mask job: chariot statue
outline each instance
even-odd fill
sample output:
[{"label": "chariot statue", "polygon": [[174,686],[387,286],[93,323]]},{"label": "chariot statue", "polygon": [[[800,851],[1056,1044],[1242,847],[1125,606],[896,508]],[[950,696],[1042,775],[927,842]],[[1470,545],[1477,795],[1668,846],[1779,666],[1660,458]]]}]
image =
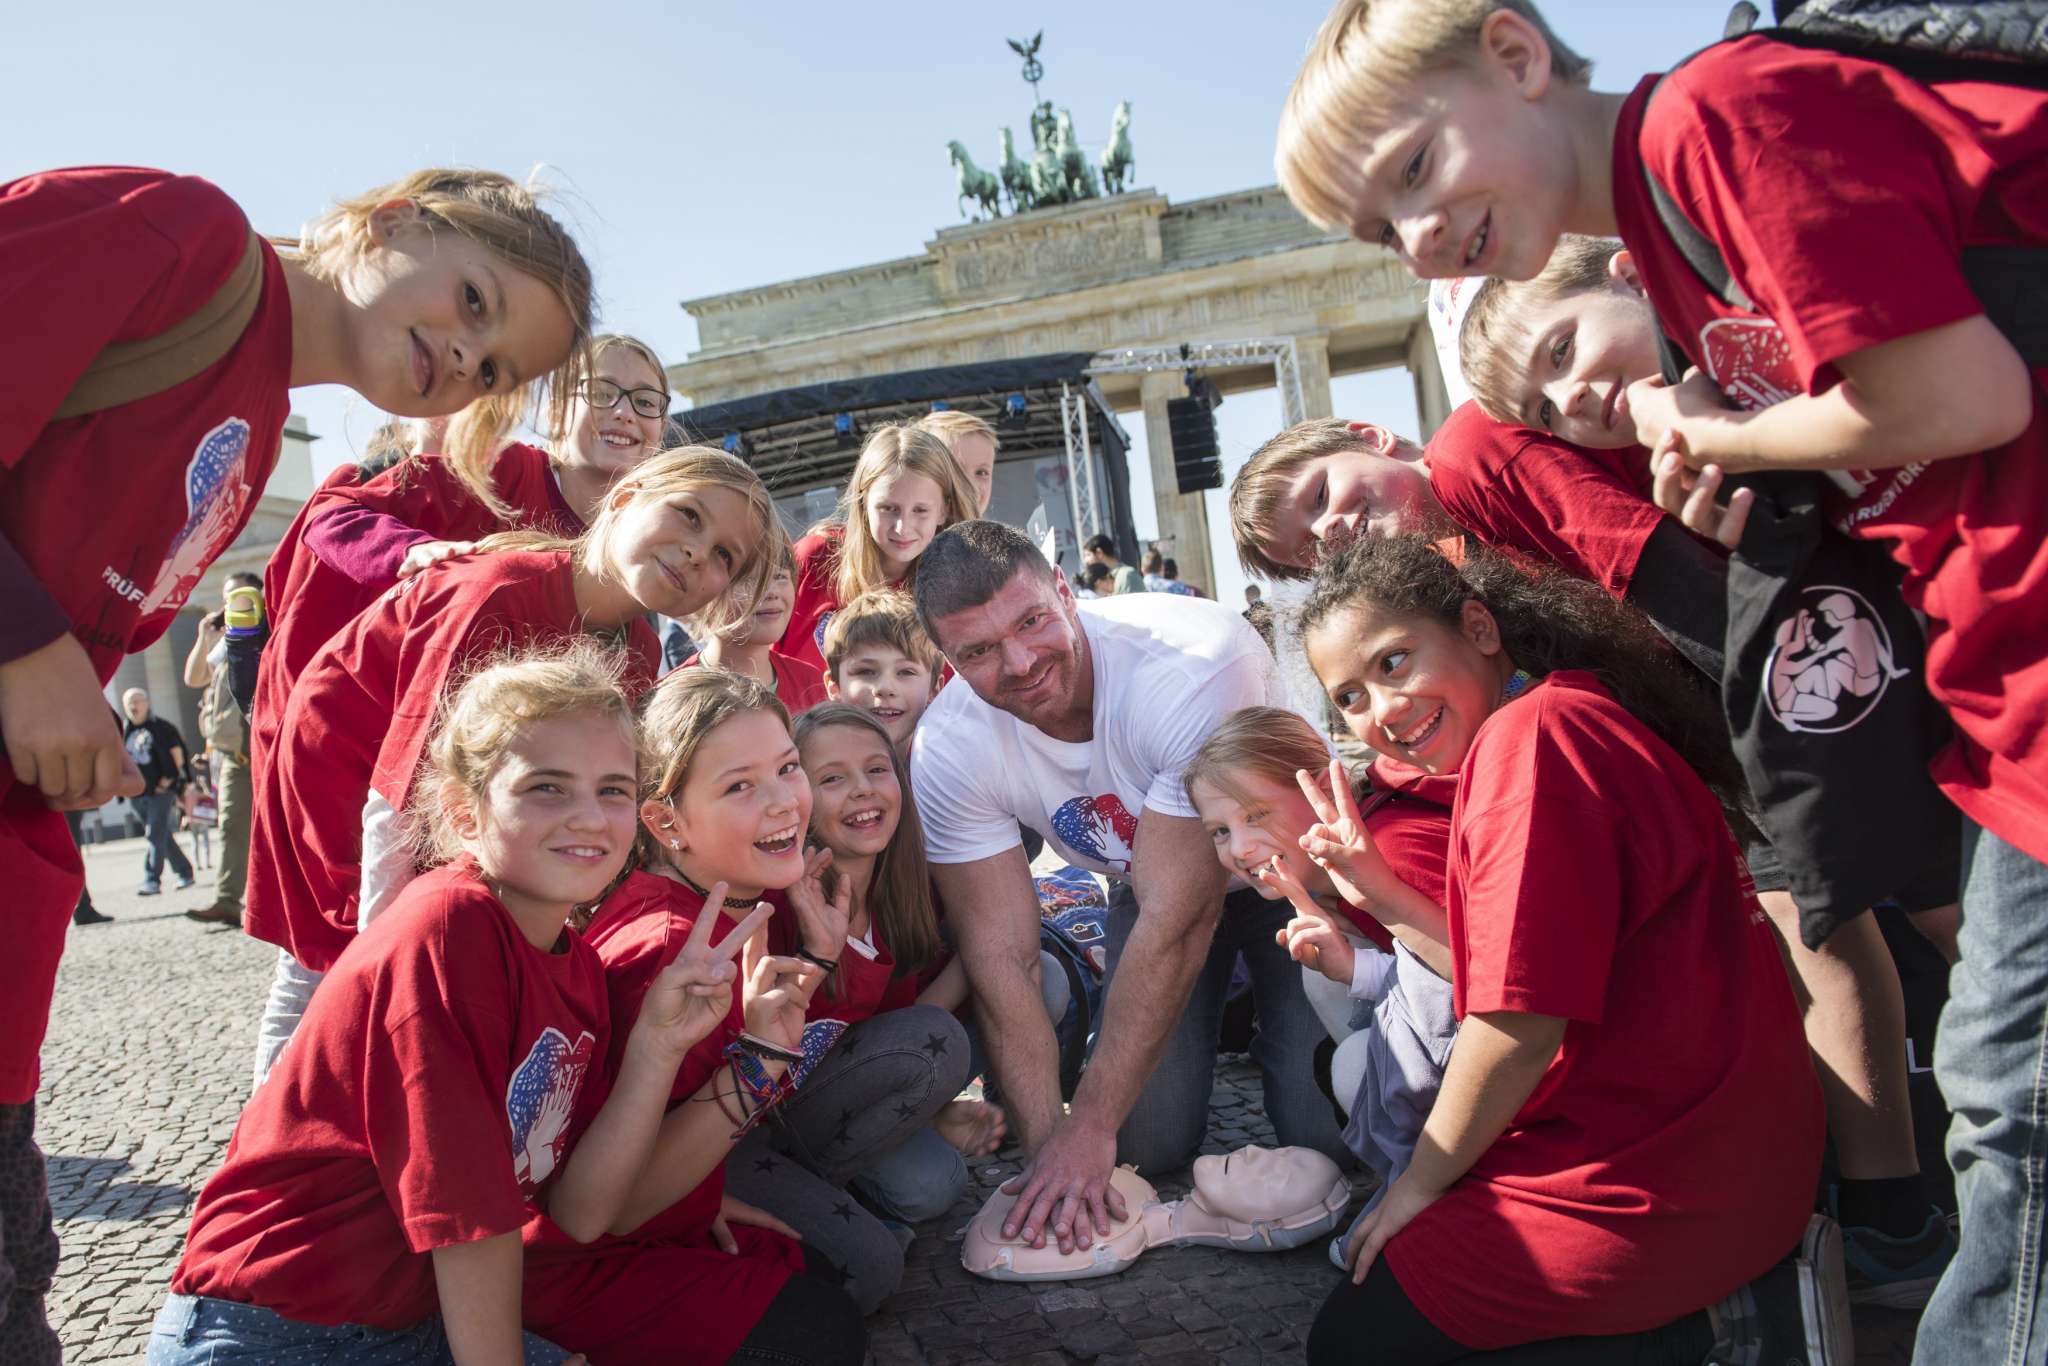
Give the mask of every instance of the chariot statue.
[{"label": "chariot statue", "polygon": [[1042,29],[1029,40],[1006,40],[1013,51],[1024,59],[1022,76],[1032,87],[1034,104],[1028,121],[1033,145],[1028,159],[1019,156],[1010,128],[999,128],[999,154],[992,171],[977,167],[964,145],[956,140],[947,144],[957,183],[956,203],[963,215],[976,221],[1001,215],[1005,196],[1013,215],[1123,192],[1129,186],[1134,160],[1129,130],[1131,114],[1129,101],[1118,102],[1112,115],[1109,140],[1092,161],[1081,143],[1069,111],[1039,97],[1038,84],[1044,73],[1037,56],[1043,40]]}]

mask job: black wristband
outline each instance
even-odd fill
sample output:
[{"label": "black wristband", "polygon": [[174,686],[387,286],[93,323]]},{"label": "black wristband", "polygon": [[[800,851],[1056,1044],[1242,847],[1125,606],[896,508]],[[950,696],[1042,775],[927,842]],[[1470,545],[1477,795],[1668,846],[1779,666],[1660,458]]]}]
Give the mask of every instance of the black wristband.
[{"label": "black wristband", "polygon": [[736,1041],[744,1051],[758,1058],[763,1058],[788,1064],[794,1064],[801,1061],[803,1055],[752,1034],[743,1032]]},{"label": "black wristband", "polygon": [[828,975],[836,970],[838,966],[838,961],[834,959],[828,959],[813,953],[806,948],[798,946],[795,951],[796,956],[824,969]]}]

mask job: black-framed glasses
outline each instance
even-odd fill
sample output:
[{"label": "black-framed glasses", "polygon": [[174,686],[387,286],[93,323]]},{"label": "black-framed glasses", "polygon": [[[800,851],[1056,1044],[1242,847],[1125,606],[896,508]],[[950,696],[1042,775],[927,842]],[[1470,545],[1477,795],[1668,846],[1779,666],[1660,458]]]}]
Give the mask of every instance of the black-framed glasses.
[{"label": "black-framed glasses", "polygon": [[645,387],[628,389],[610,380],[592,378],[583,384],[578,394],[595,410],[600,412],[612,410],[623,395],[637,415],[648,418],[660,418],[667,414],[670,396],[662,390]]}]

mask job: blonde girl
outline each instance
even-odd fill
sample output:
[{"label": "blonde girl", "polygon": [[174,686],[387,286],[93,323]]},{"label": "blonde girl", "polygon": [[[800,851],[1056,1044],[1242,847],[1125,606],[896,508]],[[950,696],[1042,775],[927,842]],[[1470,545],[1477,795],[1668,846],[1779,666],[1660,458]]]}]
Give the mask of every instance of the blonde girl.
[{"label": "blonde girl", "polygon": [[[1323,737],[1295,712],[1263,706],[1233,712],[1205,741],[1184,772],[1184,783],[1227,871],[1252,881],[1263,898],[1290,900],[1296,915],[1275,937],[1303,967],[1305,992],[1338,1046],[1330,1064],[1331,1091],[1348,1116],[1345,1144],[1378,1175],[1383,1192],[1404,1170],[1437,1092],[1456,1034],[1444,902],[1451,806],[1457,783],[1377,756],[1366,771],[1366,794],[1361,800]],[[1348,819],[1387,870],[1372,892],[1334,875],[1311,855],[1326,824]]]},{"label": "blonde girl", "polygon": [[633,337],[605,333],[573,356],[558,379],[568,402],[554,406],[564,425],[551,430],[550,451],[511,441],[496,452],[486,470],[488,497],[473,486],[471,472],[449,449],[446,423],[388,423],[406,430],[379,433],[379,441],[399,440],[407,454],[375,477],[331,479],[301,508],[270,559],[263,584],[271,636],[263,647],[251,712],[251,759],[259,770],[271,750],[292,685],[316,651],[397,581],[498,531],[527,526],[573,537],[595,519],[616,480],[660,447],[668,398],[665,374],[653,349]]},{"label": "blonde girl", "polygon": [[[0,866],[9,869],[16,906],[9,952],[0,966],[0,999],[9,1003],[0,1045],[0,1163],[39,1173],[30,1105],[68,913],[77,902],[84,874],[61,814],[141,790],[101,691],[122,659],[159,639],[212,562],[246,525],[275,465],[294,386],[342,383],[387,412],[426,418],[472,410],[462,425],[461,450],[496,449],[512,416],[582,345],[590,330],[590,273],[574,242],[520,185],[486,171],[423,171],[336,205],[298,245],[281,249],[255,235],[243,211],[213,184],[152,169],[97,167],[38,173],[0,184],[0,294],[8,303],[0,357],[9,378],[0,431],[0,590],[9,608],[0,641]],[[0,1276],[22,1286],[48,1280],[37,1249],[56,1246],[48,1224],[9,1237]],[[53,1356],[57,1345],[35,1305],[9,1314],[30,1351]]]},{"label": "blonde girl", "polygon": [[276,751],[257,776],[244,928],[282,950],[270,1004],[259,1030],[258,1075],[289,1035],[306,996],[355,935],[412,874],[412,859],[396,829],[428,725],[450,672],[483,654],[586,634],[615,637],[632,657],[627,686],[636,696],[653,682],[660,652],[645,614],[684,615],[711,605],[733,587],[756,592],[783,543],[767,490],[749,467],[719,451],[681,446],[649,459],[614,487],[590,530],[574,541],[528,529],[488,538],[473,555],[438,564],[388,593],[323,647],[299,678],[283,708]]},{"label": "blonde girl", "polygon": [[[290,1056],[244,1109],[224,1165],[203,1190],[183,1255],[151,1339],[147,1360],[161,1366],[253,1356],[345,1362],[561,1362],[567,1353],[520,1332],[521,1229],[542,1210],[571,1237],[593,1239],[615,1220],[649,1154],[678,1065],[725,1014],[740,936],[695,936],[627,1018],[610,1015],[600,961],[568,928],[570,913],[616,878],[631,851],[638,794],[634,727],[616,656],[585,641],[483,667],[451,698],[422,767],[416,815],[436,867],[408,887],[323,990]],[[614,1050],[625,1059],[585,1128],[594,1069]]]},{"label": "blonde girl", "polygon": [[908,588],[913,582],[917,560],[938,532],[954,522],[975,519],[979,508],[977,494],[942,439],[911,424],[889,424],[869,435],[833,521],[815,528],[795,544],[797,574],[794,610],[779,648],[823,670],[822,639],[825,626],[838,607],[871,590],[886,587]]},{"label": "blonde girl", "polygon": [[[692,1050],[675,1077],[656,1147],[607,1239],[584,1247],[544,1224],[530,1238],[525,1298],[528,1328],[613,1366],[678,1362],[803,1363],[855,1366],[865,1349],[860,1314],[779,1219],[729,1194],[727,1159],[740,1135],[781,1105],[790,1059],[800,1054],[805,1003],[823,976],[814,963],[767,953],[765,934],[749,944],[742,989],[723,1005],[717,1026]],[[673,672],[649,698],[643,722],[640,834],[644,866],[604,900],[584,935],[601,960],[614,1018],[630,1017],[670,962],[708,934],[739,936],[763,924],[770,910],[758,901],[803,875],[801,836],[811,801],[784,710],[765,686],[729,671],[701,669]],[[633,1061],[615,1050],[606,1067],[621,1070]]]}]

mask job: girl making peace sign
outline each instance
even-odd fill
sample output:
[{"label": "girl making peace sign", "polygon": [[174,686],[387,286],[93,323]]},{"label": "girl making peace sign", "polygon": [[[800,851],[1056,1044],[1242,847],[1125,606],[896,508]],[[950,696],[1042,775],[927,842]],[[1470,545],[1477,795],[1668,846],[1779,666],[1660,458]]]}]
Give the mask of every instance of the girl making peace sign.
[{"label": "girl making peace sign", "polygon": [[[825,974],[813,963],[767,953],[765,893],[789,886],[804,874],[801,840],[812,802],[783,707],[763,684],[721,669],[692,669],[671,673],[648,700],[642,728],[643,798],[640,811],[643,864],[600,906],[585,935],[601,960],[614,1019],[629,1017],[667,965],[723,952],[748,937],[741,991],[698,1003],[719,1018],[677,1070],[655,1149],[606,1239],[579,1247],[546,1219],[528,1227],[527,1327],[609,1366],[686,1362],[776,1363],[780,1366],[858,1366],[865,1348],[861,1317],[828,1264],[811,1264],[787,1224],[726,1195],[726,1159],[737,1141],[780,1102],[791,1060],[800,1050],[806,1007]],[[605,1072],[623,1078],[634,1060],[615,1049]],[[735,923],[713,951],[710,926]]]}]

